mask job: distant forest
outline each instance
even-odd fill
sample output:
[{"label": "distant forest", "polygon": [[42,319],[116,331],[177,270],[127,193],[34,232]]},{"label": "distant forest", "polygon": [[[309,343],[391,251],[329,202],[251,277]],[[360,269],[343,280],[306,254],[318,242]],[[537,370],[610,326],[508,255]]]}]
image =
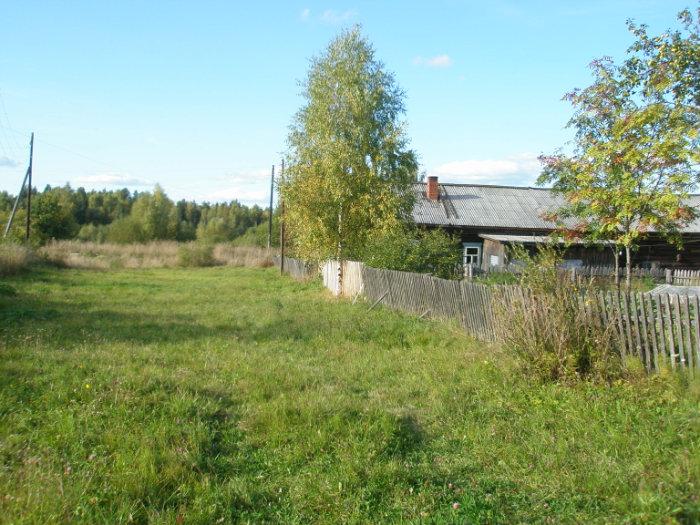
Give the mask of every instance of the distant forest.
[{"label": "distant forest", "polygon": [[[67,185],[62,187],[47,186],[43,191],[32,190],[32,221],[31,240],[36,243],[42,243],[52,239],[79,239],[84,241],[126,243],[160,240],[219,242],[233,241],[237,244],[265,245],[267,241],[269,210],[256,206],[246,206],[234,200],[227,203],[199,203],[183,200],[174,203],[158,185],[152,192],[132,192],[128,189],[88,191],[83,188],[74,189]],[[22,196],[9,237],[18,240],[24,239],[26,215],[26,194]],[[15,197],[4,190],[0,195],[0,220],[3,230],[11,212]],[[274,225],[273,244],[277,239],[277,224]]]}]

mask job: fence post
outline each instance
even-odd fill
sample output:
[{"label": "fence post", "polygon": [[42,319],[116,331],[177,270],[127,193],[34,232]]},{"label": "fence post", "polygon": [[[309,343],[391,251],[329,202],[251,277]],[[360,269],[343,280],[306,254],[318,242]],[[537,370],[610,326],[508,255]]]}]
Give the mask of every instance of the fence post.
[{"label": "fence post", "polygon": [[666,284],[673,284],[673,270],[671,269],[666,269],[665,272],[665,280]]}]

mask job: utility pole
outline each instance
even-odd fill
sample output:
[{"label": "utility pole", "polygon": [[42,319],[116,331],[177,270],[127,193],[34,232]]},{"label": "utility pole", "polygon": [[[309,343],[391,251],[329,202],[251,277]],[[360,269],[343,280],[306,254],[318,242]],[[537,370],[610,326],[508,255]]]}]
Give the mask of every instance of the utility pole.
[{"label": "utility pole", "polygon": [[33,141],[34,135],[32,132],[31,136],[30,147],[30,159],[29,166],[26,172],[18,193],[15,200],[14,204],[4,231],[3,238],[7,237],[7,235],[11,227],[21,196],[23,190],[28,178],[31,186],[31,172],[32,168],[33,146]]},{"label": "utility pole", "polygon": [[32,131],[30,142],[30,153],[28,171],[28,180],[27,203],[26,232],[26,241],[28,242],[30,237],[31,215],[31,204],[32,182],[33,153],[34,134]]},{"label": "utility pole", "polygon": [[[280,271],[282,275],[284,273],[285,257],[285,232],[284,209],[284,202],[282,197],[280,194]],[[284,160],[282,160],[281,164],[280,177],[280,181],[284,175]]]},{"label": "utility pole", "polygon": [[274,180],[274,175],[275,167],[276,166],[272,165],[271,174],[270,191],[269,214],[268,229],[267,248],[270,249],[271,247],[272,231],[273,209]]}]

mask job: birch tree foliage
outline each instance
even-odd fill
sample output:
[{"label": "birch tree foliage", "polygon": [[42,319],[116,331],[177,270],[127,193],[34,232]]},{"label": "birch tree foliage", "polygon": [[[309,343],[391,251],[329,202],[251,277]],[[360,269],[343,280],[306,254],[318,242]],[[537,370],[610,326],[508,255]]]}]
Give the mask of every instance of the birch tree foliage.
[{"label": "birch tree foliage", "polygon": [[397,227],[408,217],[412,204],[411,183],[416,180],[417,164],[415,153],[409,149],[401,117],[404,112],[404,95],[393,77],[375,57],[373,48],[362,35],[359,26],[338,35],[321,55],[313,59],[306,80],[302,83],[304,103],[294,118],[288,138],[287,169],[280,187],[291,244],[298,255],[310,259],[319,260],[330,257],[344,259],[358,256],[371,233]]},{"label": "birch tree foliage", "polygon": [[566,205],[551,215],[569,235],[608,240],[625,249],[629,284],[632,253],[647,234],[653,231],[680,245],[680,230],[696,217],[696,211],[687,204],[688,196],[698,182],[698,164],[700,160],[698,134],[699,113],[697,76],[689,76],[697,67],[700,54],[697,26],[689,12],[685,11],[680,16],[685,31],[668,32],[659,37],[649,37],[644,26],[628,25],[638,39],[629,50],[627,59],[618,66],[609,58],[594,61],[591,65],[594,81],[589,87],[569,93],[564,97],[574,106],[574,115],[568,125],[576,130],[573,155],[558,153],[539,157],[544,167],[539,184],[549,184],[566,198]]}]

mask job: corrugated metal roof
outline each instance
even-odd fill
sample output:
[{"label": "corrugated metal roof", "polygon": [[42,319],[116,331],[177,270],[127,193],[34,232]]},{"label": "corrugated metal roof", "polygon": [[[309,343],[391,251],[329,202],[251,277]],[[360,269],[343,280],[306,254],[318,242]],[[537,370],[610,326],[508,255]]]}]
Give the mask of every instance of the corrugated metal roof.
[{"label": "corrugated metal roof", "polygon": [[555,239],[546,235],[504,235],[490,234],[481,233],[479,237],[493,241],[503,242],[530,243],[534,243],[538,244],[552,242],[557,242],[561,244],[565,243],[564,239]]},{"label": "corrugated metal roof", "polygon": [[552,237],[544,235],[515,235],[493,234],[478,234],[481,238],[495,241],[513,243],[536,243],[538,244],[556,242],[559,244],[584,244],[586,241],[575,239],[570,240],[560,239],[555,239]]},{"label": "corrugated metal roof", "polygon": [[[466,184],[439,184],[440,198],[437,202],[427,198],[425,192],[426,183],[414,183],[414,189],[416,200],[413,211],[414,221],[419,224],[479,228],[498,228],[540,230],[551,230],[555,228],[555,224],[542,218],[543,214],[555,211],[564,203],[563,197],[556,195],[549,189],[525,187]],[[700,217],[682,231],[688,233],[700,233]],[[700,209],[700,195],[691,195],[689,204]]]}]

